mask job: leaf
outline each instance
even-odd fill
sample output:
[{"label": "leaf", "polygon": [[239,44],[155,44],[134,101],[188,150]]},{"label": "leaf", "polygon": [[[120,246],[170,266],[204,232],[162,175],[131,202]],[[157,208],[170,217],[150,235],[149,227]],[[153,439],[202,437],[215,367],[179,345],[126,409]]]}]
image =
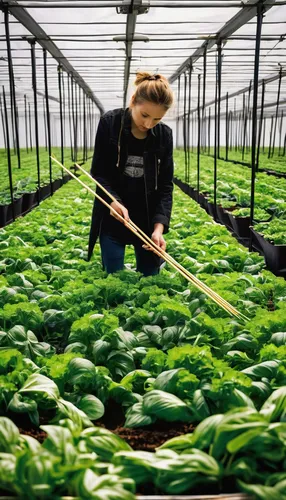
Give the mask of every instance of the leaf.
[{"label": "leaf", "polygon": [[75,485],[76,493],[80,499],[87,500],[92,498],[96,500],[135,500],[135,496],[133,493],[135,489],[134,481],[130,479],[125,479],[115,475],[103,475],[99,476],[90,469],[88,469],[77,474],[77,476],[72,480]]},{"label": "leaf", "polygon": [[143,405],[142,401],[137,403],[136,403],[126,411],[126,418],[124,426],[128,428],[132,428],[150,425],[156,420],[156,417],[147,415],[143,412]]},{"label": "leaf", "polygon": [[178,495],[187,492],[192,488],[200,484],[213,483],[219,480],[221,473],[221,469],[219,463],[212,457],[200,450],[193,448],[188,453],[179,455],[175,458],[168,458],[157,461],[154,466],[157,472],[155,479],[155,485],[161,489],[162,491],[171,495]]},{"label": "leaf", "polygon": [[209,448],[213,441],[215,433],[217,428],[224,418],[224,414],[216,414],[208,417],[198,424],[192,436],[192,442],[194,447],[201,450],[205,450]]},{"label": "leaf", "polygon": [[20,435],[19,431],[16,425],[9,419],[5,417],[1,416],[0,419],[0,452],[10,453],[14,453],[15,447],[18,443]]},{"label": "leaf", "polygon": [[261,414],[250,408],[250,409],[241,408],[241,410],[232,410],[225,414],[223,418],[217,427],[212,445],[210,451],[211,455],[218,459],[219,459],[224,455],[228,442],[236,437],[249,430],[263,427],[267,428],[268,424],[265,419]]},{"label": "leaf", "polygon": [[84,430],[81,434],[81,439],[84,439],[86,443],[89,450],[95,452],[102,461],[110,462],[116,452],[123,451],[132,451],[132,449],[125,441],[115,434],[108,430],[103,428],[95,427],[91,427]]},{"label": "leaf", "polygon": [[245,432],[233,439],[228,442],[226,447],[229,452],[229,453],[233,454],[250,445],[250,449],[251,447],[251,441],[258,436],[265,430],[265,426],[262,426]]},{"label": "leaf", "polygon": [[118,470],[118,474],[122,477],[131,477],[135,482],[137,486],[143,483],[149,483],[153,482],[154,471],[153,466],[157,459],[156,454],[144,451],[121,451],[114,454],[112,461],[113,466],[110,466],[108,472],[111,473],[116,473],[116,470]]},{"label": "leaf", "polygon": [[57,386],[54,381],[43,375],[36,373],[29,376],[25,383],[19,391],[20,394],[24,394],[26,393],[30,394],[36,401],[41,399],[45,396],[52,400],[56,401],[60,398],[59,390]]},{"label": "leaf", "polygon": [[100,400],[93,395],[92,394],[88,394],[88,395],[83,396],[77,406],[80,409],[85,413],[90,420],[97,420],[101,418],[104,414],[105,408],[104,410],[104,406]]},{"label": "leaf", "polygon": [[120,385],[122,385],[134,392],[139,393],[144,393],[144,385],[146,380],[151,377],[151,373],[149,371],[145,370],[138,369],[133,371],[128,374],[121,380]]},{"label": "leaf", "polygon": [[[137,346],[138,345],[138,341],[136,337],[133,333],[124,330],[120,327],[121,328],[118,328],[112,332],[111,337],[111,345],[113,349],[120,349],[125,347],[129,350],[131,350]],[[115,333],[117,338],[115,340]]]},{"label": "leaf", "polygon": [[19,393],[15,393],[13,397],[10,401],[8,406],[8,410],[13,412],[20,413],[26,413],[33,412],[37,411],[37,402],[33,399],[29,398],[24,395],[23,395],[18,392]]},{"label": "leaf", "polygon": [[69,401],[62,399],[64,398],[60,398],[57,402],[58,412],[59,410],[58,414],[53,421],[61,420],[63,414],[67,418],[71,419],[75,423],[78,428],[84,428],[89,427],[93,424],[84,412]]},{"label": "leaf", "polygon": [[70,377],[69,381],[72,385],[76,385],[83,389],[92,386],[94,380],[96,375],[96,368],[94,364],[87,359],[77,357],[70,360],[68,367]]},{"label": "leaf", "polygon": [[94,362],[97,365],[101,365],[105,364],[107,357],[111,350],[111,347],[110,342],[105,341],[105,340],[100,339],[94,342],[93,343],[93,352],[92,350]]},{"label": "leaf", "polygon": [[86,354],[87,350],[87,346],[82,343],[78,342],[73,342],[75,343],[70,344],[65,348],[64,353],[73,352],[77,353]]},{"label": "leaf", "polygon": [[283,500],[283,497],[281,497],[281,492],[276,489],[273,487],[257,484],[247,484],[243,482],[240,480],[238,480],[238,483],[242,491],[249,493],[252,495],[254,494],[256,499],[261,500]]},{"label": "leaf", "polygon": [[195,412],[197,420],[202,420],[206,418],[210,415],[210,411],[206,400],[202,390],[201,389],[197,389],[194,393],[193,401],[192,402],[192,406],[194,409],[194,414]]},{"label": "leaf", "polygon": [[257,379],[266,378],[271,379],[276,377],[277,372],[280,362],[281,361],[275,360],[269,360],[271,361],[266,361],[242,370],[242,373],[246,374],[252,378]]},{"label": "leaf", "polygon": [[161,450],[170,449],[175,451],[179,454],[180,453],[187,453],[193,446],[194,438],[194,434],[189,433],[187,434],[181,435],[170,439],[160,446],[157,450]]},{"label": "leaf", "polygon": [[279,347],[279,346],[286,345],[286,332],[277,332],[271,335],[270,342],[274,344]]},{"label": "leaf", "polygon": [[77,457],[77,453],[73,443],[73,437],[71,433],[67,428],[59,426],[51,425],[44,425],[39,427],[48,434],[48,436],[43,443],[42,447],[47,450],[52,454],[61,458],[65,465],[73,465]]},{"label": "leaf", "polygon": [[171,422],[178,421],[184,421],[188,422],[192,421],[192,413],[190,408],[180,399],[172,394],[159,390],[153,390],[143,396],[143,413],[150,416],[155,416],[160,419]]},{"label": "leaf", "polygon": [[122,378],[130,372],[135,370],[135,366],[133,357],[130,352],[118,351],[111,351],[107,358],[107,362],[106,365],[115,379]]},{"label": "leaf", "polygon": [[143,332],[148,338],[152,344],[152,346],[162,345],[162,341],[161,343],[162,337],[162,329],[157,325],[144,325],[142,329]]},{"label": "leaf", "polygon": [[283,414],[286,415],[286,386],[283,386],[273,392],[265,402],[261,408],[260,412],[267,420],[271,422],[279,420]]},{"label": "leaf", "polygon": [[16,493],[15,489],[16,475],[16,464],[17,458],[11,453],[0,453],[0,479],[1,489],[7,490]]}]

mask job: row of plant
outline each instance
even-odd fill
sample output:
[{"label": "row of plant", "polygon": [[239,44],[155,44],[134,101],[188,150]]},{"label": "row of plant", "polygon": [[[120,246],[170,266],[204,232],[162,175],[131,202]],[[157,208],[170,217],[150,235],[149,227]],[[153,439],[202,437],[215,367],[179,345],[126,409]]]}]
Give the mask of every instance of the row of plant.
[{"label": "row of plant", "polygon": [[[216,492],[225,491],[231,486],[244,491],[246,484],[260,484],[252,489],[258,498],[266,498],[269,491],[276,496],[284,494],[280,481],[285,465],[285,402],[286,282],[264,270],[264,261],[258,254],[250,254],[231,237],[225,228],[217,224],[196,204],[176,189],[172,228],[167,237],[170,254],[249,317],[249,322],[243,325],[229,316],[170,269],[164,269],[160,275],[138,280],[132,252],[127,253],[128,269],[107,278],[101,269],[98,248],[92,262],[85,261],[92,201],[85,189],[72,181],[23,219],[0,231],[0,300],[1,306],[0,409],[12,418],[27,414],[36,426],[42,417],[58,425],[57,439],[76,448],[72,464],[56,452],[36,463],[46,472],[38,476],[27,469],[20,480],[22,449],[14,460],[15,468],[7,489],[23,493],[23,479],[29,498],[37,497],[40,488],[46,498],[67,493],[64,484],[70,484],[70,493],[82,498],[90,497],[97,498],[112,498],[109,488],[129,478],[130,492],[140,491],[141,477],[163,492],[172,493],[192,492],[206,484]],[[105,430],[92,427],[92,421],[106,422],[110,407],[123,425],[143,429],[167,421],[174,426],[184,421],[198,426],[192,435],[217,416],[244,415],[237,434],[225,435],[224,445],[230,454],[212,454],[215,436],[207,430],[202,433],[208,444],[191,446],[192,436],[181,436],[186,445],[181,451],[172,441],[167,455],[139,453],[123,447],[128,454],[118,461],[116,453],[123,448],[112,448],[108,460],[101,458],[108,445],[99,439],[100,451],[85,449],[84,453],[96,452],[100,461],[91,458],[92,465],[78,454],[79,436],[91,427],[96,435],[106,435],[108,442],[116,437]],[[256,446],[257,434],[245,434],[236,452],[228,445],[233,439],[254,428],[259,430],[262,441]],[[47,456],[45,445],[35,453]],[[114,498],[128,498],[125,489]],[[74,481],[86,488],[85,493],[74,485]],[[276,442],[277,456],[269,451]],[[69,439],[62,426],[72,431]],[[259,446],[264,447],[266,455],[261,454]],[[250,443],[254,452],[248,456]],[[29,464],[36,461],[27,456]],[[105,493],[95,492],[106,487]],[[7,456],[9,470],[13,469]]]},{"label": "row of plant", "polygon": [[[285,197],[286,189],[286,179],[278,178],[262,173],[258,173],[256,178],[255,193],[255,204],[254,219],[258,224],[263,222],[263,226],[254,226],[257,230],[262,232],[272,242],[276,244],[286,244],[286,201]],[[228,163],[222,160],[218,160],[217,165],[217,204],[235,217],[250,217],[251,190],[251,170],[241,166]],[[214,162],[213,158],[202,155],[200,161],[200,192],[205,194],[209,202],[214,203],[214,184],[213,180]],[[176,176],[184,182],[185,176],[184,152],[180,150],[175,150]],[[191,153],[191,163],[189,184],[195,188],[197,187],[197,159],[195,155]]]},{"label": "row of plant", "polygon": [[[26,151],[26,149],[20,149],[21,159],[21,169],[18,168],[18,157],[11,149],[11,160],[13,187],[13,193],[15,200],[21,198],[23,194],[36,192],[38,188],[37,161],[35,151]],[[5,149],[0,149],[0,168],[1,182],[0,205],[8,205],[11,201],[9,178],[7,158],[7,154]],[[48,152],[44,148],[40,148],[40,185],[44,186],[50,183],[49,160]],[[55,181],[57,179],[62,178],[62,169],[54,163],[52,165],[52,180]],[[71,151],[69,147],[64,149],[65,160],[69,163],[71,162]],[[61,148],[53,148],[53,151],[59,160],[61,157]],[[78,152],[78,158],[82,158],[82,152]]]},{"label": "row of plant", "polygon": [[[268,158],[269,151],[269,147],[265,147],[264,150],[260,147],[259,158],[259,170],[279,174],[286,174],[286,155],[283,156],[284,151],[283,149],[275,148],[273,152],[272,147],[271,150],[270,158]],[[235,162],[239,162],[248,163],[248,165],[251,165],[251,150],[249,147],[244,149],[244,155],[242,148],[235,149],[233,146],[232,149],[228,149],[228,159]],[[226,159],[226,147],[220,147],[220,157]],[[206,152],[203,148],[202,151],[204,153],[214,154],[214,148],[210,148],[210,150],[206,149]]]},{"label": "row of plant", "polygon": [[[94,426],[83,428],[80,422],[74,422],[65,417],[58,425],[44,425],[40,427],[47,433],[47,437],[42,445],[32,437],[20,434],[13,422],[5,417],[0,418],[0,471],[1,485],[22,498],[52,498],[59,499],[66,494],[78,499],[115,500],[135,500],[135,494],[142,485],[153,484],[158,493],[180,494],[190,490],[197,491],[200,495],[210,490],[218,492],[229,487],[232,482],[238,484],[241,490],[252,494],[252,497],[279,500],[284,500],[286,493],[285,474],[282,470],[285,459],[285,423],[271,423],[278,418],[273,412],[273,401],[279,404],[283,395],[280,389],[267,403],[260,412],[246,408],[231,411],[226,414],[218,414],[208,418],[198,425],[194,432],[168,441],[153,453],[135,451],[124,441],[106,429]],[[281,472],[275,472],[280,466]]]}]

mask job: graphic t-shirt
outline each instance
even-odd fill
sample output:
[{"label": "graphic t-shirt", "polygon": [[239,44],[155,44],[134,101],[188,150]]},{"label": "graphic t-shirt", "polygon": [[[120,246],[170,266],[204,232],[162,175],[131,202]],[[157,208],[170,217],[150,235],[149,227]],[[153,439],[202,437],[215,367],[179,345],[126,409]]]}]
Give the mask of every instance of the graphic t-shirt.
[{"label": "graphic t-shirt", "polygon": [[[132,221],[138,225],[143,231],[148,232],[147,210],[146,203],[143,154],[144,155],[146,139],[137,139],[131,133],[128,142],[128,154],[126,163],[124,169],[122,183],[118,193],[122,200],[123,205],[128,209],[129,215]],[[102,230],[111,234],[127,243],[132,242],[134,238],[131,232],[121,223],[109,215],[104,219]]]}]

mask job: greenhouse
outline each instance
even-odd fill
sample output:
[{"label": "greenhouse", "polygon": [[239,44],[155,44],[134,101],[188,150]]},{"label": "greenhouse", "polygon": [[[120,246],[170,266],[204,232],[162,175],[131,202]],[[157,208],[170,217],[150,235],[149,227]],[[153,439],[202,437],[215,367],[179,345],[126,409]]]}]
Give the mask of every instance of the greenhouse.
[{"label": "greenhouse", "polygon": [[73,500],[286,500],[286,0],[0,0],[0,173],[0,500],[22,499]]}]

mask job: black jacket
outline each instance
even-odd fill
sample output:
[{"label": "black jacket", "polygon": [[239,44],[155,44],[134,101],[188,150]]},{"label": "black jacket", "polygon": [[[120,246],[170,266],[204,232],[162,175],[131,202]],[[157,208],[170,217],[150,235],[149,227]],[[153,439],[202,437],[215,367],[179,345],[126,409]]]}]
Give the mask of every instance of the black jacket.
[{"label": "black jacket", "polygon": [[[173,150],[172,129],[163,123],[159,123],[147,133],[146,150],[143,157],[147,212],[148,221],[151,233],[155,223],[162,223],[164,227],[164,233],[168,231],[172,207],[173,175]],[[120,186],[123,181],[123,173],[128,155],[126,139],[131,132],[131,116],[128,107],[125,112],[121,109],[112,110],[104,114],[101,118],[98,126],[91,170],[91,175],[120,202]],[[104,214],[109,211],[99,200],[95,199],[89,239],[88,259],[90,259],[101,228],[101,224]],[[112,200],[98,188],[96,192],[110,204]],[[120,147],[117,146],[120,140]]]}]

